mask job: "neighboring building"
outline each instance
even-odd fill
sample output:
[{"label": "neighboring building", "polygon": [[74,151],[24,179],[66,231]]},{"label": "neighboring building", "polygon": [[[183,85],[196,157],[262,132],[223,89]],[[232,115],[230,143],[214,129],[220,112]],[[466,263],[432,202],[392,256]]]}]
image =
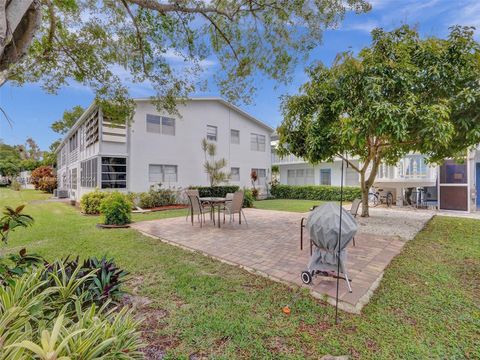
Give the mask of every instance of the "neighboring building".
[{"label": "neighboring building", "polygon": [[[424,202],[430,205],[434,205],[443,210],[475,211],[480,210],[480,148],[469,152],[465,163],[456,163],[451,160],[446,160],[444,164],[440,166],[426,164],[425,156],[418,154],[410,154],[401,159],[395,167],[381,164],[373,187],[393,194],[396,204],[402,206],[407,192],[413,189],[414,193],[419,188],[425,190],[417,193],[424,198]],[[272,134],[272,165],[278,165],[280,172],[280,183],[292,185],[332,185],[339,186],[341,182],[341,162],[340,158],[330,163],[321,163],[313,166],[302,159],[291,155],[282,158],[276,154],[275,149],[278,143],[276,136]],[[359,186],[359,174],[350,167],[345,167],[343,183],[347,186]]]},{"label": "neighboring building", "polygon": [[217,145],[217,158],[226,158],[227,166],[224,170],[232,173],[229,183],[243,187],[251,187],[250,172],[255,169],[259,177],[257,185],[262,189],[269,180],[271,164],[270,135],[274,130],[237,107],[219,98],[195,98],[178,105],[179,116],[157,111],[150,99],[137,99],[135,113],[130,124],[124,125],[113,124],[102,115],[102,111],[93,103],[78,120],[57,149],[57,167],[58,189],[68,191],[69,197],[78,201],[82,195],[97,188],[136,192],[146,191],[153,185],[161,183],[168,188],[184,188],[194,185],[209,185],[208,177],[203,168],[205,159],[201,146],[202,139],[206,138]]}]

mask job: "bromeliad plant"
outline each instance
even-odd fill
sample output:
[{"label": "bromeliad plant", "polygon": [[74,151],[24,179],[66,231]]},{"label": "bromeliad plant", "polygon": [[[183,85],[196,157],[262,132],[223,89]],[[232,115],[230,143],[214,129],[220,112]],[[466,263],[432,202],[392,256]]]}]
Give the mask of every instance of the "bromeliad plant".
[{"label": "bromeliad plant", "polygon": [[[143,359],[141,349],[143,345],[137,330],[140,322],[134,319],[131,310],[124,308],[118,311],[108,301],[101,306],[90,303],[87,299],[86,290],[82,290],[82,284],[88,283],[89,275],[81,277],[72,282],[60,278],[56,286],[48,286],[48,280],[44,279],[45,269],[36,269],[17,278],[10,284],[0,287],[0,360],[14,359],[25,360],[34,358],[47,360],[74,359]],[[63,265],[58,264],[61,277],[70,272]],[[79,297],[65,297],[64,293],[79,293]]]}]

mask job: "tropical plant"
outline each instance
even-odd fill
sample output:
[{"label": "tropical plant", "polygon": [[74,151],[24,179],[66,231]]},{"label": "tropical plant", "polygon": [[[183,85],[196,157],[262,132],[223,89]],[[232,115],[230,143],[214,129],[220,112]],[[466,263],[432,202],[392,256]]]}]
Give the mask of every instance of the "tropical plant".
[{"label": "tropical plant", "polygon": [[[474,30],[469,27],[452,27],[447,39],[430,38],[421,39],[417,30],[406,25],[389,32],[378,29],[372,30],[372,46],[362,49],[356,57],[351,51],[340,54],[330,69],[321,64],[308,69],[310,81],[303,85],[299,95],[285,97],[282,102],[283,121],[278,130],[281,154],[291,153],[313,163],[341,158],[353,169],[359,173],[362,192],[362,216],[368,216],[368,192],[374,181],[380,164],[395,165],[406,153],[415,152],[425,154],[430,162],[440,162],[449,157],[458,158],[465,157],[467,149],[480,143],[480,123],[478,119],[480,108],[480,45],[474,38]],[[356,163],[352,158],[360,159],[360,164]]]},{"label": "tropical plant", "polygon": [[36,254],[27,254],[26,248],[22,248],[18,254],[9,254],[5,256],[0,256],[0,285],[4,285],[13,282],[15,277],[22,276],[24,273],[29,272],[35,267],[42,267],[46,263],[44,259],[40,256]]},{"label": "tropical plant", "polygon": [[132,205],[127,197],[123,194],[119,192],[115,191],[108,194],[102,201],[100,205],[100,212],[103,216],[105,225],[123,225],[127,224],[131,222],[131,215]]},{"label": "tropical plant", "polygon": [[25,205],[21,205],[14,209],[8,206],[4,207],[3,215],[0,219],[0,239],[5,243],[7,242],[9,233],[19,227],[25,228],[33,224],[33,218],[29,215],[22,213]]},{"label": "tropical plant", "polygon": [[210,185],[212,187],[216,186],[221,183],[227,182],[230,176],[231,175],[221,170],[227,165],[227,160],[223,158],[217,160],[216,157],[217,153],[216,146],[214,143],[209,142],[204,138],[201,143],[201,146],[204,153],[205,158],[204,167],[206,173],[208,174]]},{"label": "tropical plant", "polygon": [[57,182],[53,167],[45,165],[39,167],[32,171],[31,177],[31,181],[34,186],[36,190],[40,190],[42,191],[51,193],[57,186]]},{"label": "tropical plant", "polygon": [[[137,328],[141,322],[134,319],[132,311],[126,308],[118,309],[112,306],[108,301],[101,306],[89,302],[80,287],[91,278],[86,274],[87,279],[80,278],[70,284],[61,282],[61,286],[49,286],[42,269],[36,269],[22,275],[6,286],[0,286],[0,360],[55,359],[143,359],[141,349],[143,345]],[[65,288],[68,284],[68,293],[80,293],[77,297],[69,296],[65,297]],[[68,270],[63,269],[59,273],[66,274]]]}]

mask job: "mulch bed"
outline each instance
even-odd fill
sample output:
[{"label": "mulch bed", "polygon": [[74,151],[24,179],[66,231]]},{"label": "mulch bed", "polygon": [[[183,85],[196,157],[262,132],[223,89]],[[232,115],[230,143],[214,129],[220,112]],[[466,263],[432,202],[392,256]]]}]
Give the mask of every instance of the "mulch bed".
[{"label": "mulch bed", "polygon": [[[145,209],[144,210],[145,213],[152,212],[170,210],[183,209],[188,208],[188,205],[176,204],[174,205],[169,205],[158,207],[153,208]],[[142,211],[132,211],[135,213],[142,213]]]},{"label": "mulch bed", "polygon": [[128,228],[131,226],[127,224],[125,225],[112,225],[100,224],[96,224],[97,229],[98,228],[107,229],[115,229],[124,228]]}]

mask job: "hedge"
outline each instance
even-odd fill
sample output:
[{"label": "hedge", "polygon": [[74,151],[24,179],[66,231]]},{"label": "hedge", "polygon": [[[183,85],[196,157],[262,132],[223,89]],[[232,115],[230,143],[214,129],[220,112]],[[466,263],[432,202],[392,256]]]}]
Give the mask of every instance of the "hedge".
[{"label": "hedge", "polygon": [[215,187],[198,186],[190,187],[190,189],[197,189],[199,192],[199,196],[202,197],[225,197],[227,193],[233,193],[239,190],[239,186],[231,185],[228,185],[224,186],[213,186]]},{"label": "hedge", "polygon": [[[319,200],[329,201],[340,201],[340,187],[336,186],[328,186],[308,185],[304,186],[282,185],[277,185],[271,188],[271,193],[274,198],[289,199]],[[344,187],[343,200],[352,201],[357,198],[361,198],[361,189],[358,187]]]}]

